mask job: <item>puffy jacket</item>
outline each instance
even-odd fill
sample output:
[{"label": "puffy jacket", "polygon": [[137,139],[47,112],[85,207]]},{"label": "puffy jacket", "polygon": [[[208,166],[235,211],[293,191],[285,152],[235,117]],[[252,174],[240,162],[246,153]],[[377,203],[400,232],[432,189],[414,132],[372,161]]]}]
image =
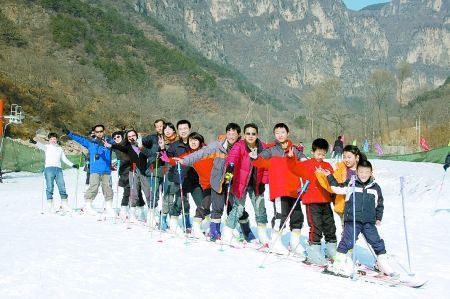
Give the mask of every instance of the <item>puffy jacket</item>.
[{"label": "puffy jacket", "polygon": [[[189,145],[184,143],[180,140],[177,140],[169,145],[168,149],[166,150],[168,157],[179,157],[185,153],[189,151]],[[180,175],[178,171],[177,167],[170,167],[168,171],[168,180],[177,184],[180,184]],[[189,169],[186,167],[181,167],[181,181],[182,183],[184,177]]]},{"label": "puffy jacket", "polygon": [[[365,183],[363,183],[358,179],[356,178],[354,192],[355,190],[355,219],[357,222],[368,223],[374,223],[378,220],[382,220],[384,208],[383,201],[384,201],[380,187],[372,177]],[[333,175],[328,175],[327,178],[334,193],[339,194],[346,194],[345,204],[344,221],[346,222],[353,221],[353,186],[349,186],[350,179],[340,185],[336,180]]]},{"label": "puffy jacket", "polygon": [[[265,149],[259,154],[257,159],[252,162],[254,166],[261,168],[266,168],[268,172],[269,182],[270,200],[274,201],[276,197],[287,196],[295,198],[297,197],[297,190],[300,186],[300,181],[294,174],[289,171],[287,163],[287,153],[292,146],[292,142],[289,140],[287,150],[283,149],[280,143],[276,143],[272,146]],[[300,152],[294,147],[294,153],[299,159],[304,157],[303,153]]]},{"label": "puffy jacket", "polygon": [[[339,162],[336,164],[336,168],[333,174],[334,177],[338,183],[344,183],[347,179],[347,167],[346,167],[344,162]],[[334,203],[334,211],[339,214],[341,215],[344,213],[345,201],[345,196],[341,194],[337,194],[335,198]],[[327,178],[324,174],[316,172],[316,177],[320,185],[328,191],[328,192],[333,193],[329,184]]]},{"label": "puffy jacket", "polygon": [[228,154],[226,149],[228,145],[228,140],[223,141],[219,140],[213,142],[207,146],[183,158],[183,163],[186,165],[191,166],[197,161],[203,159],[208,158],[213,160],[213,164],[210,179],[210,184],[212,189],[218,193],[222,193],[222,187],[224,179],[225,171],[225,160]]},{"label": "puffy jacket", "polygon": [[[234,173],[231,193],[239,199],[243,199],[245,191],[251,178],[253,167],[251,159],[249,155],[250,151],[245,141],[246,140],[239,140],[232,148],[227,157],[225,165],[227,168],[230,163],[234,163]],[[263,178],[269,176],[265,168],[256,168],[256,174],[253,180],[255,193],[257,195],[264,193],[264,181],[268,180]],[[262,152],[266,145],[258,139],[257,144],[258,153]]]},{"label": "puffy jacket", "polygon": [[302,197],[302,201],[304,204],[319,203],[331,203],[331,196],[329,192],[324,188],[320,184],[315,174],[316,168],[320,167],[328,170],[333,173],[333,167],[328,163],[323,161],[318,161],[315,159],[310,159],[305,161],[299,162],[293,157],[288,159],[288,166],[289,170],[297,176],[302,178],[304,181],[309,180],[310,183],[308,188]]},{"label": "puffy jacket", "polygon": [[[111,174],[111,150],[103,146],[102,141],[85,137],[83,137],[72,132],[68,132],[67,136],[81,145],[88,149],[89,153],[90,169],[90,173],[105,174]],[[96,155],[98,155],[98,159],[94,159]],[[113,141],[109,139],[108,142],[112,143]]]}]

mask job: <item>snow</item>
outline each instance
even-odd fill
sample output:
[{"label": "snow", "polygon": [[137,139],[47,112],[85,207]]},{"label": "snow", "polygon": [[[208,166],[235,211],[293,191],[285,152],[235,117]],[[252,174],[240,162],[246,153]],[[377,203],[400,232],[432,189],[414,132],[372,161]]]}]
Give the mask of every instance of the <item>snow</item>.
[{"label": "snow", "polygon": [[[99,222],[94,216],[41,214],[41,201],[43,197],[43,174],[17,173],[4,175],[4,183],[0,185],[0,298],[231,298],[235,297],[260,298],[320,298],[324,297],[369,298],[447,298],[450,288],[449,241],[450,215],[450,175],[446,177],[441,189],[443,174],[442,165],[430,163],[416,163],[373,160],[375,176],[383,191],[385,202],[385,214],[379,231],[386,244],[387,252],[393,256],[391,263],[406,276],[401,267],[408,269],[408,262],[403,222],[399,177],[404,175],[405,181],[404,197],[412,270],[417,278],[430,280],[424,288],[390,287],[321,274],[293,261],[268,256],[264,269],[259,267],[264,258],[264,254],[252,249],[234,249],[225,246],[222,252],[217,244],[200,241],[186,245],[183,238],[173,238],[167,234],[162,235],[163,242],[156,242],[161,238],[158,232],[149,233],[146,227],[135,225],[129,230],[124,223],[111,221]],[[71,169],[64,172],[71,205],[73,205],[78,171]],[[356,250],[359,261],[369,264],[373,259],[363,240],[359,240]],[[84,172],[79,172],[77,205],[82,206],[84,184]],[[306,241],[308,228],[306,222],[302,232],[302,242]],[[271,204],[266,202],[269,218],[274,213]],[[95,203],[99,207],[103,200],[100,193]],[[251,218],[252,227],[255,232],[255,219]],[[283,241],[288,244],[288,234],[284,235]],[[252,208],[248,204],[247,209],[252,217]],[[116,176],[112,185],[116,187]]]}]

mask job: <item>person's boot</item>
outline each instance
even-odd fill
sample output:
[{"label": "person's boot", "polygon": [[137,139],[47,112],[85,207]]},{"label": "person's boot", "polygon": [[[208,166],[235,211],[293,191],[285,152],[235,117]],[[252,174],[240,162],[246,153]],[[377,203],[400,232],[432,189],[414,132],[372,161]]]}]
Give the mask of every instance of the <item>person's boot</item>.
[{"label": "person's boot", "polygon": [[222,240],[223,244],[228,245],[232,247],[238,248],[242,248],[242,244],[236,239],[233,233],[233,229],[226,225],[224,225],[223,230],[221,236],[221,242]]},{"label": "person's boot", "polygon": [[112,200],[109,200],[105,202],[105,212],[106,216],[115,218],[116,216],[117,218],[117,214],[112,207]]},{"label": "person's boot", "polygon": [[211,220],[210,215],[207,215],[203,221],[202,224],[202,228],[205,233],[206,236],[208,236],[210,231],[210,226]]},{"label": "person's boot", "polygon": [[292,255],[304,258],[304,251],[305,251],[300,241],[301,230],[299,229],[294,229],[291,231],[290,238],[290,251]]},{"label": "person's boot", "polygon": [[[222,223],[218,222],[213,222],[213,220],[210,224],[210,241],[214,242],[218,240],[221,240],[220,224]],[[220,219],[219,220],[220,222]]]},{"label": "person's boot", "polygon": [[270,245],[270,251],[277,254],[283,255],[287,255],[289,252],[282,242],[282,236],[280,232],[278,231],[273,231],[272,235],[272,239]]},{"label": "person's boot", "polygon": [[192,229],[193,237],[197,239],[201,239],[204,238],[204,235],[201,228],[202,220],[201,218],[197,217],[195,217],[193,221],[193,225]]},{"label": "person's boot", "polygon": [[170,233],[175,234],[177,233],[178,229],[178,218],[180,217],[176,216],[170,216],[169,229],[170,227]]},{"label": "person's boot", "polygon": [[333,242],[327,242],[326,245],[326,258],[330,260],[334,260],[335,257],[337,253],[336,248],[337,250],[337,243]]},{"label": "person's boot", "polygon": [[51,199],[49,200],[47,200],[47,213],[53,213],[54,211],[53,204],[53,200]]},{"label": "person's boot", "polygon": [[309,245],[307,249],[307,261],[314,264],[321,265],[325,265],[328,263],[322,254],[321,249],[321,245],[319,244],[311,244],[313,245]]},{"label": "person's boot", "polygon": [[160,228],[162,231],[166,231],[168,229],[167,218],[167,214],[161,214],[161,219]]},{"label": "person's boot", "polygon": [[137,223],[138,219],[137,221],[136,214],[136,207],[131,207],[129,211],[129,215],[128,219],[130,223]]},{"label": "person's boot", "polygon": [[388,254],[381,254],[377,256],[377,267],[379,271],[388,276],[393,276],[391,277],[398,276],[398,275],[392,267],[389,262],[389,257],[386,255]]},{"label": "person's boot", "polygon": [[83,212],[87,215],[92,216],[96,216],[98,214],[92,207],[92,201],[87,200],[86,199],[85,204],[83,208]]},{"label": "person's boot", "polygon": [[347,255],[343,253],[337,252],[335,255],[334,261],[331,267],[327,268],[336,274],[346,276],[350,276],[353,272],[353,266],[351,262],[352,261],[347,258]]},{"label": "person's boot", "polygon": [[262,223],[258,223],[257,228],[258,226],[258,236],[259,242],[263,245],[268,247],[270,242],[267,232],[267,228],[266,224]]},{"label": "person's boot", "polygon": [[69,207],[68,202],[68,200],[62,200],[61,203],[61,209],[64,213],[68,213],[72,211],[73,210]]},{"label": "person's boot", "polygon": [[119,216],[120,219],[125,222],[128,216],[128,206],[121,206]]},{"label": "person's boot", "polygon": [[251,230],[250,225],[248,220],[244,221],[246,222],[240,222],[240,227],[244,237],[245,241],[250,242],[251,242],[256,239],[252,231]]},{"label": "person's boot", "polygon": [[189,214],[185,214],[185,226],[186,232],[187,234],[191,234],[192,230],[192,225],[190,220],[190,216]]}]

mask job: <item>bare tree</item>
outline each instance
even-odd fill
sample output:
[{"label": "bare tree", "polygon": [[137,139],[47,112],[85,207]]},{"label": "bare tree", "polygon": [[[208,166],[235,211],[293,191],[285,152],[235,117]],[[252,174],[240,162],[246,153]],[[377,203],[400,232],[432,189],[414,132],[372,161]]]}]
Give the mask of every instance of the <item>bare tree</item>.
[{"label": "bare tree", "polygon": [[[375,69],[372,73],[369,78],[369,88],[371,95],[372,99],[375,103],[378,109],[378,132],[381,139],[383,137],[382,116],[382,108],[387,106],[389,103],[388,101],[392,94],[394,86],[394,79],[391,73],[384,69]],[[385,108],[386,122],[386,127],[388,134],[390,129],[389,126],[389,109]]]},{"label": "bare tree", "polygon": [[402,133],[403,123],[402,115],[403,101],[403,89],[405,80],[411,76],[412,74],[411,65],[406,62],[402,62],[397,65],[396,70],[397,88],[397,92],[399,100],[399,125],[400,133]]}]

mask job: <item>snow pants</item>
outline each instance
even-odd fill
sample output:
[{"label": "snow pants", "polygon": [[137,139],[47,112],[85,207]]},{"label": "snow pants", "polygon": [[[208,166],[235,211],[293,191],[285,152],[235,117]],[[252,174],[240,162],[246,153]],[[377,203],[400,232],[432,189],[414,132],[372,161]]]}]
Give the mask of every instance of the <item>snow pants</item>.
[{"label": "snow pants", "polygon": [[355,234],[355,240],[357,240],[360,233],[362,233],[368,242],[372,247],[376,255],[385,254],[386,252],[384,241],[380,237],[377,230],[376,226],[372,223],[368,223],[356,222],[356,231],[353,230],[353,221],[348,221],[350,222],[345,222],[344,226],[343,237],[338,246],[337,251],[344,254],[354,247],[353,239]]},{"label": "snow pants", "polygon": [[336,229],[333,212],[330,203],[313,203],[309,204],[306,204],[306,209],[308,225],[310,226],[309,239],[310,245],[316,245],[321,243],[322,236],[324,236],[326,242],[333,243],[337,243],[336,233]]}]

